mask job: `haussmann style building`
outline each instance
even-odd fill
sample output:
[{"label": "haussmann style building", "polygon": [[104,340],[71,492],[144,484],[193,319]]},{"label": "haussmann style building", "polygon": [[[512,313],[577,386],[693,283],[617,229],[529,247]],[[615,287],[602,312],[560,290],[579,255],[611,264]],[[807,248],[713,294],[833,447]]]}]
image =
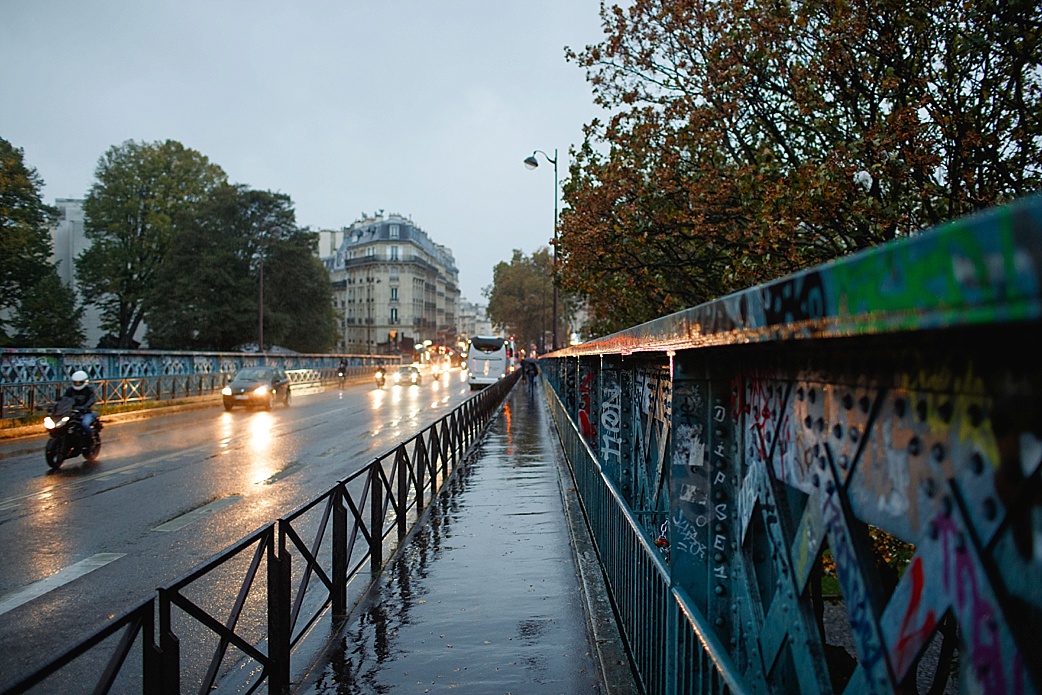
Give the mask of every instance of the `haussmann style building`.
[{"label": "haussmann style building", "polygon": [[454,346],[457,339],[460,296],[457,268],[451,250],[436,243],[409,219],[397,214],[384,215],[381,211],[372,216],[366,216],[332,236],[333,255],[322,257],[333,283],[334,301],[341,324],[341,333],[337,349],[350,354],[410,354],[428,341],[435,346]]}]

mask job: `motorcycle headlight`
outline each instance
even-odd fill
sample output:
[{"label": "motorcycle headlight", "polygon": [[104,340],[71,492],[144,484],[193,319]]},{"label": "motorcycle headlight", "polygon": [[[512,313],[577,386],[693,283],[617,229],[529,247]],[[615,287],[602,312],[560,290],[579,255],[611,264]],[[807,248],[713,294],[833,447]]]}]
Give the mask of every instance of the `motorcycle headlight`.
[{"label": "motorcycle headlight", "polygon": [[56,424],[50,415],[44,418],[44,424],[45,428],[49,429],[53,429]]},{"label": "motorcycle headlight", "polygon": [[267,395],[269,389],[267,385],[260,385],[253,391],[254,395],[259,396],[263,396]]},{"label": "motorcycle headlight", "polygon": [[228,386],[224,386],[226,387],[223,387],[221,392],[223,396],[228,396],[232,395],[232,392],[230,387]]}]

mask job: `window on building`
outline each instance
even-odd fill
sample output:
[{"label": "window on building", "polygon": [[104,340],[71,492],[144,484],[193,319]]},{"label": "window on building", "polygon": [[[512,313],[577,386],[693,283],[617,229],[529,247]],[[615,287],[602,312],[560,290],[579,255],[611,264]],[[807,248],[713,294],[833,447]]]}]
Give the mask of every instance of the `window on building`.
[{"label": "window on building", "polygon": [[399,279],[398,267],[392,267],[389,271],[389,281],[398,281]]},{"label": "window on building", "polygon": [[394,324],[398,324],[398,309],[393,307],[390,310],[390,323]]},{"label": "window on building", "polygon": [[374,257],[376,254],[376,248],[371,246],[366,248],[366,256],[369,257]]},{"label": "window on building", "polygon": [[394,245],[389,247],[389,260],[396,261],[400,260],[400,246]]},{"label": "window on building", "polygon": [[389,225],[389,238],[394,239],[398,239],[400,235],[400,231],[399,225],[395,224]]},{"label": "window on building", "polygon": [[391,287],[390,290],[390,297],[391,301],[398,301],[398,288],[396,287]]}]

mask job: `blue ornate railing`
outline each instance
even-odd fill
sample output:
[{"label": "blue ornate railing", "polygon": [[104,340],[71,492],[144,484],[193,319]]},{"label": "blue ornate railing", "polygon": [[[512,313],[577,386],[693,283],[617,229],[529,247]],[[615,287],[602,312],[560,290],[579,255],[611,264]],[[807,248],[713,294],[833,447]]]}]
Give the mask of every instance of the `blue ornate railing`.
[{"label": "blue ornate railing", "polygon": [[145,401],[159,401],[219,394],[226,382],[240,367],[264,364],[283,367],[295,383],[326,383],[335,381],[341,359],[346,359],[349,365],[347,379],[369,378],[377,366],[401,363],[401,356],[282,353],[207,353],[185,352],[54,349],[0,349],[0,419],[24,417],[52,403],[69,384],[70,375],[77,370],[85,371],[96,389],[102,405],[124,405]]},{"label": "blue ornate railing", "polygon": [[1042,311],[1042,197],[1033,197],[562,351],[541,360],[550,400],[640,681],[648,693],[900,693],[911,692],[1042,693],[1042,383],[1038,349]]}]

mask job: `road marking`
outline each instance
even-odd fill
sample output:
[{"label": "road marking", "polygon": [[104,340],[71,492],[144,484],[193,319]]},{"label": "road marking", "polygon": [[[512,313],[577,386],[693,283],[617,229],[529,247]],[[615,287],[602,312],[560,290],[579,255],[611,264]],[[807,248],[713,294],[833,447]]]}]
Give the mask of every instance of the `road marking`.
[{"label": "road marking", "polygon": [[179,530],[207,515],[229,506],[242,499],[241,495],[233,495],[228,497],[224,497],[162,524],[152,529],[153,531],[166,532],[170,532]]},{"label": "road marking", "polygon": [[0,602],[0,615],[10,611],[72,581],[123,557],[125,553],[99,553],[59,571],[49,577],[34,583],[3,598]]}]

